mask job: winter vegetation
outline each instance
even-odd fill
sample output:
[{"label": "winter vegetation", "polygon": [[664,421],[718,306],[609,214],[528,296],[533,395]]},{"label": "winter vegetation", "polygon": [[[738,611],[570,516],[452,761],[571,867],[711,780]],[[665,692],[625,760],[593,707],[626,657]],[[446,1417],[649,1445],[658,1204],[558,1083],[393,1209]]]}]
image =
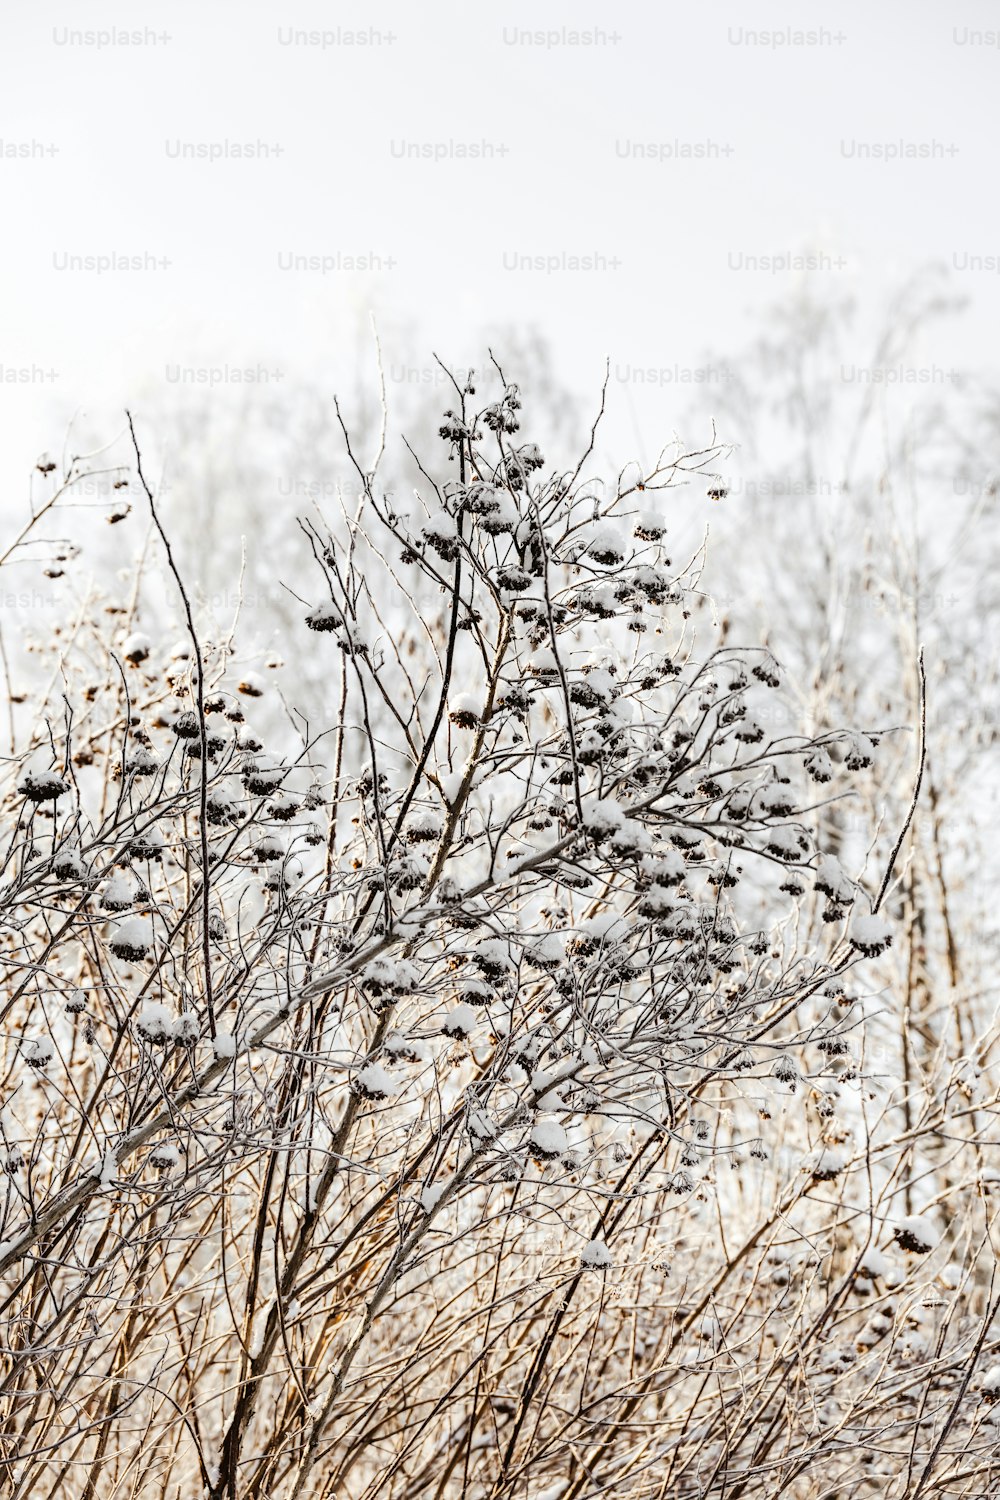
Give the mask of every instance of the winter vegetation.
[{"label": "winter vegetation", "polygon": [[[829,549],[802,545],[802,508],[746,504],[756,524],[688,545],[684,512],[694,494],[738,515],[737,456],[712,430],[616,469],[600,459],[600,407],[575,450],[534,414],[530,375],[495,363],[454,379],[434,431],[410,442],[378,405],[360,437],[335,405],[337,493],[302,508],[290,537],[248,566],[289,570],[276,641],[253,642],[237,565],[226,617],[203,606],[190,580],[190,532],[147,456],[158,440],[134,414],[101,450],[38,460],[28,516],[0,552],[3,575],[66,591],[43,632],[4,633],[2,944],[0,1464],[11,1499],[419,1500],[869,1500],[991,1496],[1000,1486],[998,1034],[978,807],[996,729],[988,711],[959,718],[993,691],[978,632],[997,620],[992,591],[965,616],[922,606],[941,586],[905,497],[929,471],[966,472],[944,415],[890,449],[872,410],[842,434],[808,385],[810,364],[829,368],[834,322],[806,318],[753,358],[795,376],[778,414],[752,413],[754,365],[731,398],[734,431],[780,422],[814,476],[851,455],[837,506],[862,540],[846,580]],[[137,559],[99,589],[74,584],[78,553],[109,520]],[[996,544],[988,492],[954,518],[984,569]],[[895,505],[880,538],[870,499],[881,492]],[[748,602],[750,577],[766,580],[763,617]],[[895,609],[871,609],[890,572]]]}]

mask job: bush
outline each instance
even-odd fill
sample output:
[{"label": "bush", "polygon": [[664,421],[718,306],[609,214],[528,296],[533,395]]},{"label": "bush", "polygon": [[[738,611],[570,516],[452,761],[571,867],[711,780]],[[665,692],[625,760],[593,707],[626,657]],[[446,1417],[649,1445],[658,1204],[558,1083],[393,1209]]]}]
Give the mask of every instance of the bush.
[{"label": "bush", "polygon": [[[695,1494],[695,1474],[747,1471],[738,1493],[771,1494],[768,1465],[753,1474],[747,1426],[722,1419],[740,1373],[730,1348],[754,1348],[753,1389],[773,1403],[791,1357],[767,1325],[769,1259],[793,1206],[848,1182],[860,1164],[834,1103],[810,1121],[813,1169],[802,1174],[782,1113],[805,1075],[814,1100],[861,1076],[848,971],[891,941],[880,902],[817,844],[815,810],[872,768],[879,731],[803,734],[771,649],[729,644],[700,588],[700,560],[670,562],[670,516],[685,483],[712,483],[721,447],[666,450],[648,474],[631,468],[605,484],[589,474],[593,448],[558,470],[535,442],[522,443],[519,391],[501,379],[492,402],[460,387],[409,515],[346,448],[365,495],[357,513],[299,523],[315,564],[315,590],[282,654],[321,653],[330,685],[330,715],[319,726],[286,712],[272,678],[235,667],[231,638],[212,645],[193,609],[136,446],[128,482],[147,497],[190,627],[184,646],[165,659],[138,596],[120,647],[93,648],[97,623],[57,642],[70,708],[7,762],[2,905],[6,976],[3,1144],[10,1157],[0,1256],[7,1291],[6,1456],[17,1492],[241,1496],[359,1494],[520,1495],[565,1480],[563,1495],[633,1495],[642,1463],[676,1466],[659,1494]],[[761,1216],[733,1174],[748,1153],[760,1164]],[[803,1428],[781,1460],[808,1473],[820,1451]],[[804,1317],[828,1316],[822,1285],[807,1295],[795,1268]]]}]

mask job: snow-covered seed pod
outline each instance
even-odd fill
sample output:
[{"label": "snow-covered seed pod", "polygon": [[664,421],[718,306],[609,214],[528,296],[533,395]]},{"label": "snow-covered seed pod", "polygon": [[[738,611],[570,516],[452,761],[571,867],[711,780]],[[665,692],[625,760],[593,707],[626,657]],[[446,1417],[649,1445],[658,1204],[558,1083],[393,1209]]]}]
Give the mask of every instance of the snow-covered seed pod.
[{"label": "snow-covered seed pod", "polygon": [[479,943],[472,956],[472,961],[487,979],[495,983],[507,977],[512,965],[509,951],[506,944],[497,939],[486,939]]},{"label": "snow-covered seed pod", "polygon": [[448,710],[448,716],[451,723],[462,730],[474,730],[480,723],[482,718],[483,706],[480,699],[471,694],[460,694],[449,701]]},{"label": "snow-covered seed pod", "polygon": [[846,1037],[838,1034],[832,1034],[818,1038],[817,1049],[829,1057],[841,1057],[849,1054],[850,1048]]},{"label": "snow-covered seed pod", "polygon": [[164,1003],[153,1001],[145,1001],[134,1022],[136,1031],[142,1039],[153,1045],[166,1046],[174,1040],[174,1020],[170,1010]]},{"label": "snow-covered seed pod", "polygon": [[405,840],[412,845],[433,842],[439,839],[443,831],[443,819],[435,809],[418,809],[410,814],[404,832]]},{"label": "snow-covered seed pod", "polygon": [[217,785],[208,789],[206,796],[206,821],[213,826],[222,826],[239,821],[239,812],[234,798],[225,787]]},{"label": "snow-covered seed pod", "polygon": [[888,922],[875,915],[854,916],[848,934],[848,940],[852,948],[866,957],[877,957],[892,945],[892,929]]},{"label": "snow-covered seed pod", "polygon": [[264,747],[262,739],[252,727],[244,722],[238,730],[236,736],[236,744],[240,750],[251,757],[260,753]]},{"label": "snow-covered seed pod", "polygon": [[478,1020],[476,1012],[469,1003],[460,1003],[453,1007],[446,1015],[441,1025],[442,1034],[452,1039],[465,1039],[474,1031]]},{"label": "snow-covered seed pod", "polygon": [[676,907],[671,917],[665,928],[665,932],[672,938],[682,943],[689,943],[695,941],[701,934],[701,927],[695,911],[688,905]]},{"label": "snow-covered seed pod", "polygon": [[498,512],[501,508],[502,496],[495,486],[485,481],[478,481],[468,487],[465,494],[464,508],[470,514],[479,518]]},{"label": "snow-covered seed pod", "polygon": [[568,1141],[565,1130],[557,1122],[547,1121],[540,1121],[533,1126],[529,1138],[529,1151],[532,1157],[541,1162],[552,1162],[564,1157],[568,1150]]},{"label": "snow-covered seed pod", "polygon": [[441,511],[428,519],[421,528],[421,535],[426,545],[445,561],[453,560],[458,556],[460,544],[456,520],[448,511]]},{"label": "snow-covered seed pod", "polygon": [[302,877],[303,870],[299,861],[293,859],[280,862],[272,862],[265,865],[266,873],[261,886],[265,892],[282,896],[287,896]]},{"label": "snow-covered seed pod", "polygon": [[548,648],[540,648],[533,653],[526,665],[527,674],[538,682],[545,685],[553,685],[559,681],[559,666],[554,653]]},{"label": "snow-covered seed pod", "polygon": [[305,616],[305,622],[308,628],[318,633],[335,633],[341,629],[343,622],[343,616],[341,611],[331,604],[317,606]]},{"label": "snow-covered seed pod", "polygon": [[402,1062],[413,1063],[427,1060],[430,1055],[426,1044],[421,1039],[411,1037],[401,1033],[393,1033],[388,1036],[384,1044],[384,1049],[391,1059]]},{"label": "snow-covered seed pod", "polygon": [[702,862],[707,856],[704,844],[704,835],[696,829],[677,827],[670,831],[670,841],[681,854],[686,861]]},{"label": "snow-covered seed pod", "polygon": [[438,430],[440,437],[445,441],[452,443],[457,443],[470,436],[469,430],[465,423],[450,410],[444,412],[444,420]]},{"label": "snow-covered seed pod", "polygon": [[[670,577],[661,567],[643,565],[635,569],[631,577],[634,588],[652,604],[660,605],[668,601],[677,602],[679,597],[673,589]],[[669,660],[665,665],[665,675],[675,674],[678,669]],[[664,561],[669,563],[669,558]]]},{"label": "snow-covered seed pod", "polygon": [[88,872],[77,848],[68,846],[58,850],[53,859],[52,870],[57,879],[65,881],[79,881],[85,879]]},{"label": "snow-covered seed pod", "polygon": [[637,860],[641,858],[648,849],[650,841],[645,829],[637,820],[626,818],[620,827],[611,834],[608,844],[609,853],[616,858]]},{"label": "snow-covered seed pod", "polygon": [[179,1164],[180,1155],[176,1146],[167,1142],[160,1142],[153,1146],[147,1158],[148,1164],[156,1170],[161,1173],[171,1170]]},{"label": "snow-covered seed pod", "polygon": [[804,765],[807,775],[818,784],[828,784],[833,778],[835,768],[832,759],[823,747],[817,745],[805,756]]},{"label": "snow-covered seed pod", "polygon": [[379,1101],[388,1098],[395,1090],[395,1083],[391,1075],[380,1064],[371,1063],[358,1070],[352,1081],[352,1087],[359,1096],[370,1101]]},{"label": "snow-covered seed pod", "polygon": [[602,704],[604,700],[587,678],[583,677],[571,682],[569,691],[570,701],[578,706],[589,709],[595,708]]},{"label": "snow-covered seed pod", "polygon": [[499,699],[499,707],[503,710],[515,714],[524,715],[531,707],[531,696],[522,684],[513,684],[508,687],[504,688]]},{"label": "snow-covered seed pod", "polygon": [[522,468],[529,472],[539,469],[545,464],[544,456],[538,444],[532,442],[523,445],[517,450],[516,457]]},{"label": "snow-covered seed pod", "polygon": [[591,839],[596,843],[604,842],[623,826],[625,819],[625,814],[621,806],[611,798],[591,800],[583,806],[583,827]]},{"label": "snow-covered seed pod", "polygon": [[614,588],[610,586],[594,586],[586,590],[580,597],[580,603],[585,612],[594,616],[599,619],[611,619],[616,617],[620,611]]},{"label": "snow-covered seed pod", "polygon": [[746,714],[741,720],[734,732],[735,737],[741,744],[753,744],[760,743],[764,737],[764,728],[753,715]]},{"label": "snow-covered seed pod", "polygon": [[159,863],[162,859],[166,846],[163,836],[153,824],[133,836],[126,847],[129,860],[151,863]]},{"label": "snow-covered seed pod", "polygon": [[151,750],[142,745],[138,745],[126,756],[125,767],[127,774],[137,779],[142,779],[154,775],[159,769],[159,762]]},{"label": "snow-covered seed pod", "polygon": [[510,562],[502,564],[494,571],[493,580],[498,589],[511,593],[524,593],[532,587],[532,576],[517,563]]},{"label": "snow-covered seed pod", "polygon": [[401,893],[421,889],[425,881],[427,873],[427,867],[420,857],[406,857],[393,864],[391,871],[391,882],[394,890]]},{"label": "snow-covered seed pod", "polygon": [[135,915],[120,922],[108,940],[108,945],[112,953],[119,958],[133,962],[141,961],[148,955],[153,945],[153,927],[151,919]]},{"label": "snow-covered seed pod", "polygon": [[48,1036],[40,1036],[26,1039],[21,1043],[21,1053],[24,1060],[32,1069],[40,1072],[45,1070],[54,1059],[56,1051],[54,1044]]},{"label": "snow-covered seed pod", "polygon": [[803,1164],[803,1168],[815,1182],[833,1181],[843,1173],[846,1167],[846,1160],[843,1152],[835,1147],[825,1147],[812,1152]]},{"label": "snow-covered seed pod", "polygon": [[502,403],[494,403],[487,407],[483,415],[484,423],[495,433],[512,433],[518,430],[520,424],[507,404]]},{"label": "snow-covered seed pod", "polygon": [[565,961],[565,941],[557,934],[551,932],[525,945],[524,954],[526,961],[532,966],[546,973],[555,973]]},{"label": "snow-covered seed pod", "polygon": [[27,772],[17,788],[18,792],[28,800],[36,804],[40,804],[50,801],[55,801],[69,792],[69,784],[59,775],[52,771]]},{"label": "snow-covered seed pod", "polygon": [[171,726],[174,734],[180,739],[191,740],[200,737],[201,728],[197,714],[191,710],[185,710],[176,716]]},{"label": "snow-covered seed pod", "polygon": [[636,909],[638,915],[647,920],[657,922],[667,921],[675,910],[675,899],[664,886],[652,886],[642,897]]},{"label": "snow-covered seed pod", "polygon": [[282,859],[286,852],[283,840],[274,835],[263,833],[253,841],[252,851],[256,861],[263,863],[268,863]]},{"label": "snow-covered seed pod", "polygon": [[624,537],[619,527],[612,522],[604,522],[595,526],[586,540],[586,555],[593,561],[605,566],[618,566],[624,561],[628,548]]},{"label": "snow-covered seed pod", "polygon": [[351,625],[338,633],[337,644],[340,650],[349,657],[365,659],[369,657],[371,648],[368,639],[356,625]]},{"label": "snow-covered seed pod", "polygon": [[174,1042],[180,1046],[192,1046],[199,1040],[201,1029],[197,1015],[191,1011],[184,1011],[174,1019],[172,1028]]},{"label": "snow-covered seed pod", "polygon": [[482,1008],[490,1005],[497,997],[497,991],[488,983],[471,975],[462,974],[455,980],[454,997],[457,1002],[465,1006]]},{"label": "snow-covered seed pod", "polygon": [[[216,732],[211,732],[205,735],[204,749],[208,760],[214,762],[226,747],[228,742],[225,737]],[[189,760],[200,760],[202,755],[202,746],[201,737],[184,740],[184,755]]]},{"label": "snow-covered seed pod", "polygon": [[150,656],[152,649],[152,644],[149,638],[141,633],[132,633],[125,641],[122,646],[122,655],[125,661],[133,666],[137,666],[145,662]]},{"label": "snow-covered seed pod", "polygon": [[797,800],[790,786],[786,782],[775,781],[759,789],[754,796],[751,806],[754,818],[787,818],[796,812]]},{"label": "snow-covered seed pod", "polygon": [[726,802],[725,809],[726,816],[730,822],[741,823],[748,817],[753,798],[753,791],[745,787],[741,787],[730,793]]},{"label": "snow-covered seed pod", "polygon": [[242,775],[244,785],[251,796],[267,796],[276,792],[287,773],[284,767],[262,759],[247,766]]},{"label": "snow-covered seed pod", "polygon": [[646,508],[637,513],[633,528],[633,535],[640,539],[651,542],[659,541],[665,534],[667,528],[664,518],[656,511],[650,508]]},{"label": "snow-covered seed pod", "polygon": [[[104,884],[99,893],[100,904],[104,910],[115,913],[124,911],[133,905],[140,894],[135,881],[120,870],[114,872]],[[148,897],[149,893],[141,893]]]},{"label": "snow-covered seed pod", "polygon": [[357,977],[361,988],[370,1000],[377,1003],[387,1003],[393,999],[412,993],[419,981],[418,971],[413,963],[404,959],[374,958],[363,967]]},{"label": "snow-covered seed pod", "polygon": [[485,1110],[472,1108],[467,1117],[467,1126],[472,1146],[477,1149],[482,1149],[492,1144],[498,1137],[500,1133],[498,1122]]},{"label": "snow-covered seed pod", "polygon": [[855,888],[834,855],[820,854],[813,867],[815,887],[821,894],[828,896],[830,900],[842,905],[852,904],[855,896]]},{"label": "snow-covered seed pod", "polygon": [[935,1225],[926,1216],[916,1215],[906,1218],[894,1228],[894,1240],[903,1250],[921,1255],[930,1253],[939,1244],[941,1236]]},{"label": "snow-covered seed pod", "polygon": [[267,809],[268,817],[279,822],[287,822],[294,818],[300,809],[300,803],[293,797],[285,791],[281,791],[268,802]]},{"label": "snow-covered seed pod", "polygon": [[871,738],[861,733],[857,733],[849,737],[845,763],[847,769],[854,771],[868,768],[873,765],[875,756],[875,745]]},{"label": "snow-covered seed pod", "polygon": [[788,863],[799,863],[808,852],[808,844],[801,832],[791,827],[779,827],[770,829],[767,834],[764,847],[767,853],[778,860]]},{"label": "snow-covered seed pod", "polygon": [[581,1265],[584,1269],[605,1271],[613,1265],[613,1259],[610,1250],[604,1241],[595,1239],[587,1243],[581,1251],[580,1260]]},{"label": "snow-covered seed pod", "polygon": [[645,884],[647,880],[653,885],[665,888],[674,888],[681,884],[687,872],[684,861],[680,854],[671,849],[644,857],[640,870],[641,883]]},{"label": "snow-covered seed pod", "polygon": [[479,529],[490,537],[506,535],[513,532],[519,521],[519,515],[515,504],[509,495],[500,495],[498,505],[477,517]]}]

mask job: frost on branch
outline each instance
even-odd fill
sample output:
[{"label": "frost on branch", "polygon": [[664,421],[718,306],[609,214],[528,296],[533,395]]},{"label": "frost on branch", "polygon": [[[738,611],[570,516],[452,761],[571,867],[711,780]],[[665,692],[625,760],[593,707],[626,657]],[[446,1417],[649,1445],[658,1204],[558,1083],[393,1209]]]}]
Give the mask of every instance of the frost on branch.
[{"label": "frost on branch", "polygon": [[613,1264],[613,1258],[607,1245],[602,1240],[592,1240],[585,1245],[581,1253],[581,1264],[587,1268],[605,1270]]}]

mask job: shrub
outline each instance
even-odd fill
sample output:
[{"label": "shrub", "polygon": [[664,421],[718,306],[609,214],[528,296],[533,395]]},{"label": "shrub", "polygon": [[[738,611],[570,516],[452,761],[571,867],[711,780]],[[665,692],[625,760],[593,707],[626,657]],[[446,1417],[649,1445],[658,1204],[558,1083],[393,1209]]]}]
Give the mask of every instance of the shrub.
[{"label": "shrub", "polygon": [[[560,1477],[567,1494],[628,1494],[636,1423],[678,1461],[676,1494],[693,1493],[693,1464],[737,1465],[744,1435],[712,1422],[675,1452],[709,1367],[723,1368],[728,1326],[794,1203],[850,1181],[854,1158],[834,1120],[814,1130],[812,1170],[770,1177],[767,1229],[741,1242],[739,1196],[716,1184],[723,1167],[768,1160],[769,1121],[805,1073],[832,1092],[846,1046],[805,1062],[804,1050],[845,1026],[825,991],[892,938],[878,901],[816,842],[815,781],[840,794],[876,757],[877,730],[770,734],[769,700],[787,691],[771,648],[732,645],[710,621],[695,562],[675,567],[665,551],[684,483],[710,483],[723,449],[672,450],[605,483],[588,472],[594,446],[560,469],[536,443],[516,444],[523,418],[518,389],[502,380],[490,403],[459,387],[412,514],[405,516],[345,444],[366,498],[358,515],[300,524],[315,567],[314,601],[282,653],[323,652],[335,707],[324,724],[286,718],[271,687],[197,620],[136,444],[128,481],[148,502],[189,626],[181,651],[159,663],[153,622],[134,618],[119,658],[106,647],[102,680],[9,760],[2,909],[6,967],[5,1144],[31,1164],[10,1170],[0,1254],[8,1294],[7,1450],[21,1494],[54,1494],[70,1466],[79,1492],[111,1497],[133,1470],[136,1494],[228,1496],[357,1493],[517,1494]],[[687,1256],[713,1195],[735,1238]],[[632,1324],[600,1309],[615,1276],[629,1280]],[[57,650],[90,683],[92,638],[82,632]],[[243,728],[238,694],[259,700],[263,738]],[[833,901],[835,921],[822,921],[813,885]]]}]

